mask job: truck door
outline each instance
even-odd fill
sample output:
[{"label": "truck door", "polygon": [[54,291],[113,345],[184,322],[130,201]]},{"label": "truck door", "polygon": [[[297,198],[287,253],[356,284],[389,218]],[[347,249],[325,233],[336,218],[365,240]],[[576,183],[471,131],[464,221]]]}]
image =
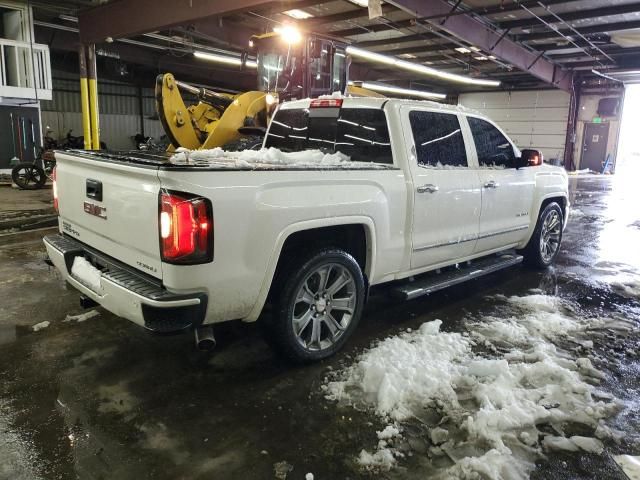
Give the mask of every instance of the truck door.
[{"label": "truck door", "polygon": [[482,187],[482,207],[479,236],[475,252],[484,252],[516,244],[523,240],[528,232],[535,185],[535,178],[531,168],[516,169],[514,163],[518,152],[504,134],[495,126],[486,120],[468,115],[466,119],[469,125],[476,153],[480,183]]},{"label": "truck door", "polygon": [[453,262],[472,253],[477,238],[481,208],[481,194],[477,168],[470,164],[458,114],[406,106],[402,108],[403,129],[409,153],[409,168],[412,176],[414,201],[413,212],[411,268],[416,269]]}]

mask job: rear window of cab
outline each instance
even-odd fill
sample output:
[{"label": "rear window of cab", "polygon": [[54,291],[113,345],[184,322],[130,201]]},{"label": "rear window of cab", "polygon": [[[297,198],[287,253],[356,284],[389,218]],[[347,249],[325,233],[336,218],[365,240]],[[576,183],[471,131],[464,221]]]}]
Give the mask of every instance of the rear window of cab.
[{"label": "rear window of cab", "polygon": [[278,110],[272,121],[265,142],[265,147],[274,147],[286,152],[290,152],[317,149],[327,153],[340,152],[350,157],[351,161],[393,164],[386,114],[382,109],[356,108],[325,109],[321,116],[310,115],[308,108]]}]

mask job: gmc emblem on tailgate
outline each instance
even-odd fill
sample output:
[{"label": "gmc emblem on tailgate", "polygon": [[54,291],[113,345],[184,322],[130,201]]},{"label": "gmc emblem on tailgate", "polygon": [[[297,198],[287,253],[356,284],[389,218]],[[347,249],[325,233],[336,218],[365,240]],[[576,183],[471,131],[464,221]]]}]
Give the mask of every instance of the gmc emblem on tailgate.
[{"label": "gmc emblem on tailgate", "polygon": [[106,220],[107,218],[106,208],[86,201],[84,203],[84,211],[89,214],[93,215]]}]

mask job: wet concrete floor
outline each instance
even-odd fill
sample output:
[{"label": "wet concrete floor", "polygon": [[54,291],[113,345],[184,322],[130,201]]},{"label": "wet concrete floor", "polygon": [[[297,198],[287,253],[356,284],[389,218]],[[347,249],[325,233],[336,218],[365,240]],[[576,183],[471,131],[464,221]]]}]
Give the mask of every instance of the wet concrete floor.
[{"label": "wet concrete floor", "polygon": [[[27,232],[0,242],[0,479],[165,479],[234,479],[303,478],[312,471],[316,479],[373,478],[421,478],[420,464],[409,461],[396,471],[373,474],[361,471],[355,461],[361,449],[376,443],[377,416],[326,401],[321,388],[329,372],[349,363],[372,342],[437,318],[444,320],[443,330],[457,331],[467,314],[482,311],[493,294],[522,295],[534,288],[577,301],[586,315],[621,315],[635,324],[640,320],[640,304],[636,295],[640,276],[640,190],[621,175],[615,177],[572,179],[572,204],[578,211],[568,226],[557,267],[544,273],[517,267],[412,302],[398,303],[386,298],[383,290],[371,299],[358,330],[343,352],[327,362],[296,368],[275,357],[260,336],[257,326],[230,322],[217,328],[218,350],[207,362],[194,354],[192,336],[151,336],[136,326],[105,311],[85,321],[65,320],[68,316],[82,313],[75,290],[66,287],[43,262],[42,231]],[[572,453],[552,454],[540,461],[531,478],[626,478],[610,457],[621,453],[638,455],[640,416],[636,402],[640,388],[639,334],[635,330],[622,336],[613,333],[594,339],[594,349],[610,361],[598,366],[607,376],[602,387],[623,401],[626,407],[610,424],[626,434],[620,442],[608,444],[604,455]],[[32,326],[46,320],[52,325],[34,333]]]}]

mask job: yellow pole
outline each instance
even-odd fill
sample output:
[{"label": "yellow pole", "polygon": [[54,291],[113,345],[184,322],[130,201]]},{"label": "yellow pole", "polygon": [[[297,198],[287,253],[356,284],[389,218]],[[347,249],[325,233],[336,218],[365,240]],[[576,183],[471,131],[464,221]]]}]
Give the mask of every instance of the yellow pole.
[{"label": "yellow pole", "polygon": [[92,146],[91,139],[90,109],[89,104],[89,97],[87,77],[86,53],[84,45],[80,45],[79,50],[80,90],[81,99],[82,121],[84,140],[84,147],[86,150],[90,150]]},{"label": "yellow pole", "polygon": [[97,85],[97,79],[95,45],[92,44],[88,46],[88,78],[89,100],[91,108],[91,130],[92,150],[100,150],[99,127],[99,111]]}]

